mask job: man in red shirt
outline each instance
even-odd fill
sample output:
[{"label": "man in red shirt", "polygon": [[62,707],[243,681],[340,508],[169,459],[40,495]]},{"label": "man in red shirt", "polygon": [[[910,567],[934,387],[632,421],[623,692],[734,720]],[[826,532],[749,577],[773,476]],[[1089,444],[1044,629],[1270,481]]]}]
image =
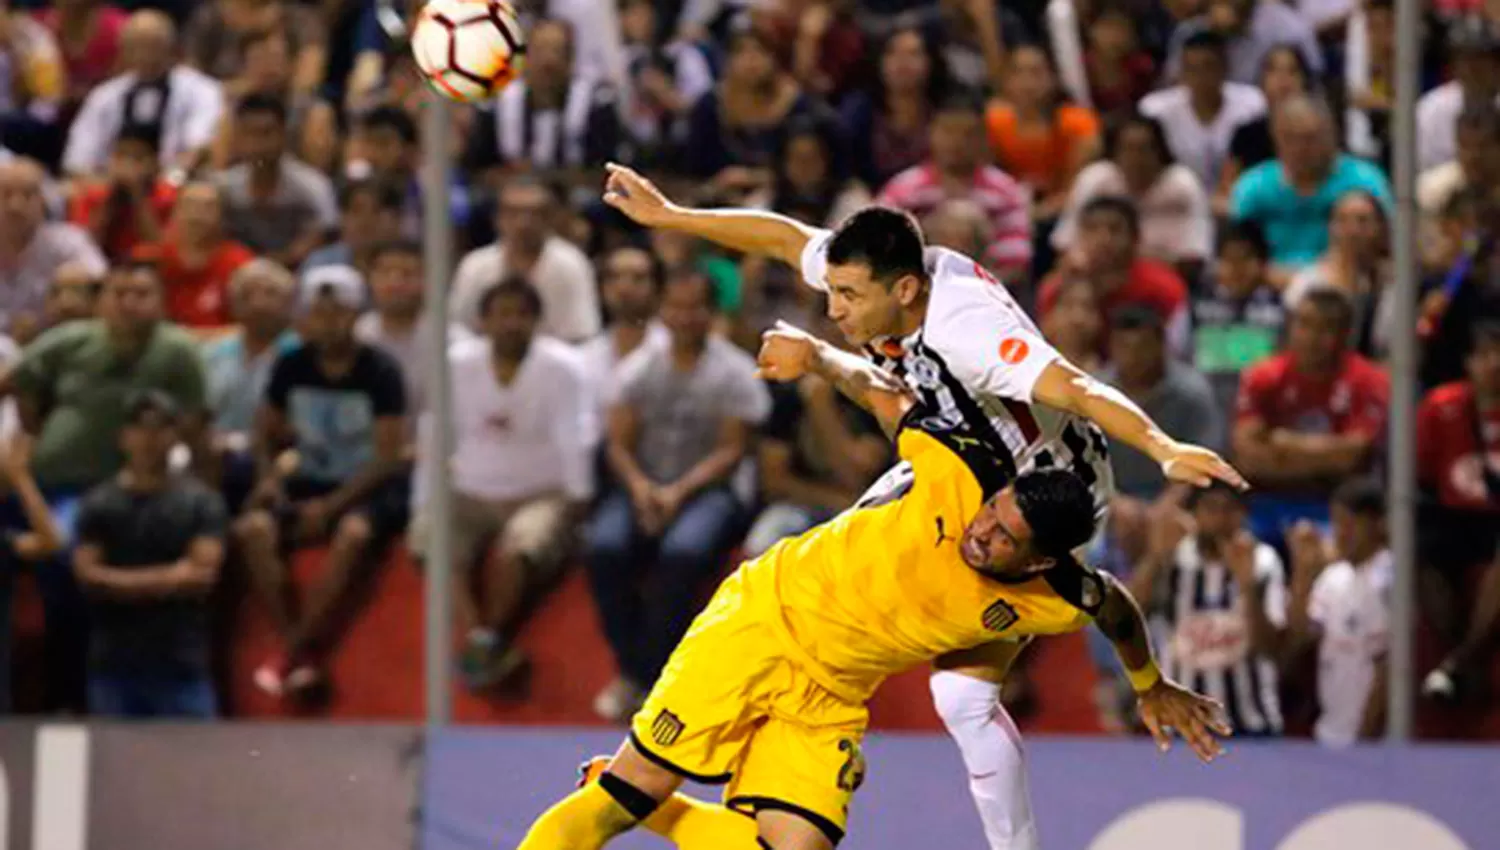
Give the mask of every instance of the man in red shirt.
[{"label": "man in red shirt", "polygon": [[1354,307],[1341,291],[1322,289],[1309,293],[1295,308],[1290,323],[1286,351],[1257,363],[1242,375],[1232,442],[1234,461],[1253,485],[1251,527],[1257,538],[1278,546],[1286,529],[1298,520],[1328,523],[1330,495],[1341,481],[1369,471],[1384,430],[1389,400],[1389,379],[1381,368],[1348,348]]},{"label": "man in red shirt", "polygon": [[[1492,321],[1477,323],[1472,332],[1473,343],[1465,361],[1467,379],[1442,385],[1427,393],[1417,413],[1418,478],[1426,496],[1419,525],[1424,580],[1418,584],[1428,621],[1443,630],[1447,645],[1457,647],[1423,681],[1423,694],[1437,699],[1455,699],[1466,672],[1485,669],[1500,631],[1500,573],[1497,546],[1500,542],[1500,323]],[[1471,567],[1485,565],[1468,623],[1457,608],[1458,592]]]},{"label": "man in red shirt", "polygon": [[85,229],[113,263],[128,259],[138,245],[160,239],[163,226],[171,214],[177,195],[176,187],[159,177],[159,138],[151,128],[127,125],[116,139],[109,155],[106,181],[83,187],[73,198],[69,212],[71,222]]},{"label": "man in red shirt", "polygon": [[1140,229],[1139,214],[1132,202],[1122,197],[1100,196],[1084,205],[1078,216],[1078,232],[1073,246],[1063,257],[1056,270],[1045,279],[1038,294],[1037,314],[1044,319],[1056,303],[1065,279],[1080,278],[1088,280],[1094,290],[1106,323],[1111,323],[1114,312],[1125,306],[1146,306],[1161,317],[1170,351],[1178,358],[1185,359],[1189,352],[1190,319],[1187,287],[1176,271],[1167,264],[1139,255]]},{"label": "man in red shirt", "polygon": [[184,185],[165,237],[158,243],[139,248],[136,256],[155,261],[163,282],[167,318],[190,329],[206,330],[219,328],[232,324],[228,283],[234,272],[255,257],[246,246],[226,237],[223,226],[223,202],[218,188],[208,182]]}]

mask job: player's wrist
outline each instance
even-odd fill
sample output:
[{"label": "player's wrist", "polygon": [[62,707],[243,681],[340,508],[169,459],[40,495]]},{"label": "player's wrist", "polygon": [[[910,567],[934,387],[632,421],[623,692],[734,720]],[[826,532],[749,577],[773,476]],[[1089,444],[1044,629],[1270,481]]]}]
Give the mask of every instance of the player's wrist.
[{"label": "player's wrist", "polygon": [[1150,660],[1143,667],[1136,669],[1126,668],[1125,673],[1134,691],[1138,694],[1144,694],[1159,684],[1162,679],[1160,671],[1154,660]]}]

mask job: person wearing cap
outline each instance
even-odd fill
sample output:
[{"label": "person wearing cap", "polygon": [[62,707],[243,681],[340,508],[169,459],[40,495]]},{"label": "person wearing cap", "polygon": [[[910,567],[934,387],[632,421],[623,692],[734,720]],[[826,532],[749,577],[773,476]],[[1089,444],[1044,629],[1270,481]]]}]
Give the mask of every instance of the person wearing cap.
[{"label": "person wearing cap", "polygon": [[[321,661],[333,650],[335,622],[356,587],[367,580],[389,541],[404,531],[409,500],[405,462],[408,433],[408,403],[399,365],[386,353],[355,338],[354,326],[368,299],[365,285],[358,273],[345,265],[315,268],[304,278],[299,297],[304,344],[276,358],[253,435],[259,475],[246,512],[234,522],[234,533],[251,576],[285,645],[255,671],[255,685],[276,696],[303,696],[322,680]],[[288,603],[291,589],[286,554],[291,548],[329,544],[319,581],[296,617]]]},{"label": "person wearing cap", "polygon": [[79,509],[73,571],[88,600],[91,625],[88,664],[88,704],[93,716],[124,718],[213,718],[218,712],[210,665],[209,595],[217,581],[224,561],[228,516],[222,498],[198,479],[171,471],[170,454],[180,439],[181,413],[170,395],[149,389],[129,397],[119,441],[126,462],[122,470],[87,493]]},{"label": "person wearing cap", "polygon": [[1500,103],[1500,35],[1491,24],[1477,19],[1458,22],[1449,33],[1452,79],[1422,96],[1416,105],[1417,149],[1418,169],[1426,170],[1453,160],[1457,154],[1457,120],[1467,106],[1482,103]]}]

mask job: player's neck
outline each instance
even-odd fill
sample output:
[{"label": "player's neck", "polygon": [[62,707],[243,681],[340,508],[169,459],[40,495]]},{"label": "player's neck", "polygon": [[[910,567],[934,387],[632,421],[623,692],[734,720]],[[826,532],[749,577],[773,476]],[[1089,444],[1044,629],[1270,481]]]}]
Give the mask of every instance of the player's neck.
[{"label": "player's neck", "polygon": [[903,338],[907,337],[921,329],[925,321],[929,300],[929,291],[925,285],[922,291],[911,305],[903,309],[900,317],[898,338]]}]

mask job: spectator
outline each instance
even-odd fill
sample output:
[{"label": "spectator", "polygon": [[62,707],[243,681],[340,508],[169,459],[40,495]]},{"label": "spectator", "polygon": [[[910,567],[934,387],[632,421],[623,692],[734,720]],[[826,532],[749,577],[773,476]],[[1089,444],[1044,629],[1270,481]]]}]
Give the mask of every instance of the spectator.
[{"label": "spectator", "polygon": [[314,268],[331,265],[351,266],[364,275],[370,275],[375,250],[401,237],[401,221],[404,199],[399,189],[394,184],[365,180],[346,183],[339,191],[341,241],[314,250],[304,262],[300,271],[302,275]]},{"label": "spectator", "polygon": [[0,476],[11,497],[0,504],[4,525],[8,530],[0,550],[6,568],[0,578],[0,710],[8,714],[12,711],[11,688],[12,677],[11,652],[15,585],[15,576],[27,565],[44,564],[52,560],[65,546],[61,531],[30,470],[32,439],[20,429],[12,429],[5,435],[0,454]]},{"label": "spectator", "polygon": [[[426,385],[428,381],[428,366],[439,341],[431,339],[430,326],[425,320],[426,298],[422,249],[418,243],[398,240],[375,246],[370,255],[370,283],[373,309],[361,316],[355,326],[355,336],[359,341],[382,350],[399,364],[405,384],[407,407],[414,417],[426,410]],[[450,322],[447,337],[450,345],[463,342],[471,336],[465,326]]]},{"label": "spectator", "polygon": [[671,336],[670,346],[639,348],[625,365],[619,398],[609,415],[607,458],[615,483],[596,508],[588,533],[588,568],[605,635],[616,658],[620,676],[595,699],[595,712],[616,722],[627,718],[643,697],[696,612],[698,592],[720,567],[742,509],[727,482],[746,454],[751,429],[765,418],[769,401],[764,386],[754,378],[754,361],[727,342],[708,334],[713,321],[713,294],[709,281],[697,273],[682,273],[666,281],[660,315]]},{"label": "spectator", "polygon": [[34,329],[41,319],[47,290],[52,277],[59,267],[72,260],[82,262],[93,276],[102,276],[107,266],[105,259],[85,232],[73,225],[47,221],[43,195],[45,173],[35,162],[27,159],[17,159],[0,165],[0,331],[21,336],[23,330]]},{"label": "spectator", "polygon": [[291,269],[299,266],[313,250],[320,246],[338,222],[337,203],[331,181],[315,169],[289,156],[287,149],[287,109],[277,100],[253,94],[242,99],[234,112],[234,135],[243,161],[220,175],[229,235],[259,254],[266,254]]},{"label": "spectator", "polygon": [[34,328],[34,333],[18,341],[27,344],[40,332],[73,320],[94,318],[103,278],[95,275],[84,261],[69,261],[58,267],[53,277],[46,296],[41,325]]},{"label": "spectator", "polygon": [[1390,187],[1384,174],[1376,166],[1337,151],[1331,117],[1325,105],[1303,96],[1281,102],[1275,111],[1272,127],[1278,158],[1261,164],[1245,172],[1233,187],[1230,212],[1233,219],[1254,221],[1264,229],[1280,277],[1289,278],[1289,273],[1314,261],[1327,248],[1330,213],[1337,200],[1351,190],[1366,190],[1389,209],[1393,202]]},{"label": "spectator", "polygon": [[[1500,550],[1496,550],[1500,511],[1500,375],[1500,324],[1488,320],[1474,324],[1472,345],[1465,360],[1466,378],[1434,388],[1422,401],[1417,415],[1418,476],[1426,497],[1421,516],[1419,539],[1424,569],[1419,588],[1429,622],[1438,627],[1447,655],[1423,681],[1424,696],[1451,701],[1485,678],[1486,665],[1493,656],[1500,611]],[[1473,604],[1466,617],[1459,601],[1471,595],[1465,580],[1474,567],[1484,568],[1477,589],[1472,591]]]},{"label": "spectator", "polygon": [[1277,660],[1282,650],[1286,620],[1286,588],[1282,562],[1275,549],[1246,529],[1246,508],[1243,494],[1221,483],[1189,494],[1190,517],[1177,510],[1152,526],[1148,554],[1127,582],[1134,596],[1147,602],[1147,613],[1156,624],[1164,675],[1174,680],[1197,681],[1209,692],[1223,695],[1226,710],[1238,736],[1273,737],[1282,734],[1283,720],[1279,698]]},{"label": "spectator", "polygon": [[1262,68],[1267,54],[1279,45],[1294,45],[1316,77],[1324,71],[1323,57],[1313,29],[1288,5],[1272,0],[1209,0],[1204,14],[1184,23],[1174,32],[1168,54],[1166,70],[1169,77],[1177,77],[1181,73],[1184,48],[1189,39],[1204,31],[1215,31],[1227,42],[1228,78],[1236,82],[1253,84]]},{"label": "spectator", "polygon": [[[538,294],[523,281],[512,278],[486,291],[480,306],[486,339],[452,348],[449,359],[454,391],[452,418],[455,433],[451,514],[457,626],[466,637],[461,669],[467,686],[476,690],[505,682],[525,665],[525,657],[513,642],[524,596],[556,579],[571,551],[573,531],[592,490],[592,459],[597,413],[578,352],[562,342],[534,335],[542,308]],[[419,483],[416,518],[411,537],[413,551],[423,557],[431,518],[423,515]],[[473,570],[481,569],[483,595],[474,594]],[[499,538],[491,558],[489,541]]]},{"label": "spectator", "polygon": [[1192,306],[1193,360],[1196,369],[1207,377],[1214,389],[1218,410],[1227,412],[1234,408],[1242,374],[1254,364],[1276,354],[1285,321],[1281,295],[1271,285],[1267,274],[1269,267],[1269,248],[1259,228],[1252,223],[1236,223],[1228,226],[1220,236],[1217,260],[1212,277],[1202,297],[1194,299]]},{"label": "spectator", "polygon": [[65,103],[70,115],[92,90],[106,81],[116,68],[120,53],[122,32],[129,16],[116,5],[103,3],[98,0],[55,0],[46,8],[36,9],[32,14],[53,36],[61,51],[65,67],[67,85]]},{"label": "spectator", "polygon": [[842,119],[848,133],[854,174],[868,186],[881,186],[898,173],[927,159],[929,138],[928,125],[937,106],[948,93],[949,81],[946,64],[932,39],[915,26],[894,29],[878,52],[879,65],[869,90],[852,92],[842,105]]},{"label": "spectator", "polygon": [[1084,168],[1075,181],[1062,215],[1051,235],[1052,246],[1064,254],[1076,243],[1079,212],[1097,197],[1114,196],[1129,198],[1139,211],[1141,231],[1141,253],[1151,258],[1174,266],[1193,279],[1212,249],[1214,222],[1207,197],[1197,176],[1175,159],[1161,124],[1155,119],[1132,112],[1113,124],[1106,135],[1105,158]]},{"label": "spectator", "polygon": [[[1233,135],[1227,156],[1222,162],[1213,197],[1215,216],[1227,217],[1233,186],[1244,172],[1257,165],[1275,158],[1276,154],[1271,134],[1271,119],[1268,111],[1257,117],[1239,125]],[[1259,76],[1259,84],[1266,105],[1273,106],[1299,95],[1310,94],[1314,84],[1311,71],[1302,55],[1294,47],[1284,45],[1274,48],[1266,54]]]},{"label": "spectator", "polygon": [[1467,106],[1474,104],[1491,104],[1500,102],[1500,39],[1483,21],[1470,21],[1460,25],[1449,35],[1449,46],[1452,52],[1452,79],[1428,92],[1419,99],[1416,109],[1417,126],[1423,128],[1417,139],[1417,167],[1424,170],[1440,165],[1454,158],[1456,151],[1456,121]]},{"label": "spectator", "polygon": [[223,195],[218,186],[207,182],[194,182],[184,186],[179,193],[165,237],[159,244],[138,249],[135,256],[154,262],[163,280],[165,290],[167,318],[188,328],[203,330],[222,328],[232,322],[229,292],[230,276],[255,257],[249,248],[225,236]]},{"label": "spectator", "polygon": [[228,518],[223,500],[199,481],[172,473],[169,457],[179,438],[176,406],[169,396],[149,391],[134,397],[127,405],[120,439],[126,464],[118,474],[87,492],[78,513],[78,544],[73,556],[73,570],[90,603],[89,709],[93,715],[111,718],[180,718],[211,719],[219,713],[210,668],[209,595],[217,581],[224,559]]},{"label": "spectator", "polygon": [[657,46],[656,39],[658,19],[654,0],[623,0],[620,10],[628,84],[624,91],[623,123],[637,151],[634,158],[637,165],[668,166],[686,136],[688,114],[696,101],[714,87],[713,71],[704,50],[697,44],[680,40]]},{"label": "spectator", "polygon": [[946,200],[969,197],[983,208],[989,220],[991,238],[982,260],[1008,283],[1024,280],[1032,261],[1030,199],[1026,189],[1014,178],[984,161],[983,117],[980,105],[969,98],[955,97],[941,103],[930,123],[930,160],[898,174],[882,189],[877,202],[883,205],[903,209],[919,217],[928,215]]},{"label": "spectator", "polygon": [[121,33],[121,73],[93,90],[85,100],[71,127],[62,160],[64,171],[75,176],[85,176],[102,171],[115,138],[127,124],[146,125],[158,132],[161,163],[170,177],[177,173],[190,173],[205,160],[223,109],[223,93],[218,82],[184,65],[174,64],[177,32],[170,18],[157,11],[134,12]]},{"label": "spectator", "polygon": [[[184,53],[189,64],[200,71],[223,81],[244,80],[243,74],[250,69],[254,44],[272,36],[284,39],[294,67],[289,95],[296,97],[312,95],[323,85],[328,41],[321,16],[315,7],[275,0],[210,0],[196,5],[184,35]],[[231,94],[238,95],[248,93],[242,86],[237,92],[231,86]]]},{"label": "spectator", "polygon": [[1138,101],[1152,91],[1157,75],[1156,63],[1150,53],[1141,46],[1135,20],[1127,9],[1120,6],[1096,9],[1086,28],[1086,49],[1083,57],[1087,78],[1088,98],[1075,98],[1081,103],[1090,104],[1102,118],[1134,110]]},{"label": "spectator", "polygon": [[[277,357],[257,419],[255,442],[259,479],[244,512],[233,526],[249,574],[283,642],[283,649],[264,661],[254,672],[255,685],[273,696],[305,697],[324,680],[323,661],[335,648],[337,619],[357,591],[371,580],[387,544],[405,528],[409,497],[403,455],[408,436],[407,406],[399,367],[388,355],[357,340],[353,327],[367,300],[363,283],[350,268],[326,267],[312,272],[301,288],[303,345]],[[290,573],[281,552],[327,542],[328,548],[321,574],[298,618],[292,615]]]},{"label": "spectator", "polygon": [[870,192],[861,184],[846,177],[844,164],[838,161],[836,129],[811,117],[801,117],[790,121],[779,141],[772,183],[767,189],[755,192],[745,201],[748,206],[769,209],[816,227],[833,228],[854,212],[870,203]]},{"label": "spectator", "polygon": [[62,55],[51,33],[41,24],[22,13],[10,10],[11,0],[0,0],[0,31],[6,35],[0,43],[0,137],[19,153],[31,155],[55,163],[56,153],[55,127],[66,91],[66,73]]},{"label": "spectator", "polygon": [[1195,174],[1202,187],[1216,187],[1223,162],[1229,154],[1233,137],[1238,128],[1266,113],[1266,102],[1260,90],[1251,84],[1227,81],[1227,43],[1216,31],[1204,30],[1185,40],[1182,47],[1181,84],[1148,95],[1139,103],[1140,112],[1160,120],[1176,159]]},{"label": "spectator", "polygon": [[1319,716],[1312,734],[1325,747],[1347,747],[1359,739],[1377,738],[1384,729],[1388,669],[1386,655],[1390,624],[1389,602],[1394,576],[1394,563],[1385,538],[1385,499],[1379,484],[1358,478],[1343,485],[1335,493],[1332,509],[1333,541],[1327,541],[1309,524],[1298,525],[1289,536],[1292,572],[1291,599],[1288,615],[1291,649],[1300,649],[1317,642],[1317,684]]},{"label": "spectator", "polygon": [[[259,95],[276,99],[288,105],[288,135],[291,150],[301,160],[324,172],[332,171],[339,152],[338,116],[333,106],[312,92],[297,91],[295,75],[304,72],[292,65],[300,58],[293,56],[291,39],[286,31],[278,28],[254,32],[243,43],[243,63],[234,76],[227,78],[226,93],[235,105],[246,96]],[[226,116],[220,122],[213,148],[212,162],[215,168],[221,170],[235,163],[233,120]],[[211,3],[198,8],[205,10],[213,8]],[[304,13],[307,7],[293,7]]]},{"label": "spectator", "polygon": [[799,84],[811,94],[836,103],[859,82],[859,75],[864,69],[865,43],[852,0],[814,0],[805,3],[776,6],[761,5],[752,9],[752,24],[770,44],[784,45],[783,55]]},{"label": "spectator", "polygon": [[574,30],[562,20],[537,21],[528,35],[523,79],[506,87],[496,102],[492,115],[479,113],[465,158],[466,169],[484,174],[485,183],[499,190],[501,174],[529,171],[556,178],[570,188],[593,187],[598,168],[616,156],[621,141],[615,91],[606,83],[575,71]]},{"label": "spectator", "polygon": [[1416,187],[1416,199],[1428,231],[1434,225],[1433,218],[1440,216],[1457,194],[1471,187],[1488,187],[1500,183],[1500,112],[1493,104],[1481,103],[1466,108],[1455,123],[1455,154],[1451,160],[1427,169],[1418,176]]},{"label": "spectator", "polygon": [[1073,246],[1064,256],[1057,270],[1044,281],[1038,295],[1037,312],[1044,321],[1056,302],[1063,281],[1073,277],[1088,280],[1097,292],[1101,310],[1108,321],[1120,307],[1131,304],[1148,306],[1162,318],[1170,351],[1179,356],[1187,352],[1189,328],[1187,288],[1175,271],[1163,263],[1139,256],[1140,226],[1135,207],[1126,199],[1104,195],[1083,205],[1078,217],[1078,236]]},{"label": "spectator", "polygon": [[478,327],[478,303],[485,289],[508,276],[521,276],[536,289],[543,301],[543,310],[539,333],[578,343],[597,334],[601,325],[593,267],[581,250],[554,232],[559,200],[549,185],[533,177],[521,176],[507,180],[500,194],[495,226],[502,236],[493,244],[470,251],[459,263],[449,298],[450,312],[453,319],[473,329]]},{"label": "spectator", "polygon": [[625,77],[625,60],[622,33],[622,21],[613,4],[600,5],[592,0],[550,0],[546,5],[546,14],[569,27],[576,40],[574,51],[579,75],[606,81],[617,86]]},{"label": "spectator", "polygon": [[[1224,417],[1215,403],[1212,389],[1205,377],[1187,364],[1168,358],[1161,316],[1146,306],[1132,306],[1117,310],[1112,317],[1109,339],[1110,365],[1104,372],[1107,382],[1118,388],[1175,439],[1221,451],[1225,441]],[[1174,503],[1186,494],[1186,486],[1170,484],[1164,477],[1159,464],[1137,450],[1111,440],[1110,459],[1117,491],[1121,496],[1147,502],[1159,500],[1169,488],[1175,493]]]},{"label": "spectator", "polygon": [[1061,212],[1076,175],[1099,154],[1099,120],[1090,109],[1061,101],[1052,61],[1041,47],[1021,44],[1009,52],[1009,68],[1001,98],[990,106],[986,113],[989,141],[998,165],[1030,187],[1035,198],[1032,218],[1043,221],[1053,219]]},{"label": "spectator", "polygon": [[[418,172],[420,149],[417,124],[409,114],[396,106],[378,106],[363,114],[355,123],[347,155],[346,173],[350,179],[378,182],[393,186],[402,193],[401,235],[407,238],[419,238],[422,212],[421,178]],[[467,233],[473,225],[473,201],[464,171],[455,164],[449,179],[449,212],[453,228],[460,233]]]},{"label": "spectator", "polygon": [[94,243],[102,247],[110,260],[118,261],[129,257],[141,243],[158,242],[176,201],[177,188],[160,177],[156,134],[146,127],[125,126],[116,138],[110,152],[104,181],[80,187],[71,200],[69,219],[88,232]]},{"label": "spectator", "polygon": [[1103,369],[1105,361],[1102,355],[1107,346],[1105,334],[1106,330],[1097,295],[1091,282],[1082,277],[1069,277],[1060,282],[1052,309],[1043,320],[1042,327],[1045,337],[1063,357],[1087,373],[1096,374]]},{"label": "spectator", "polygon": [[1307,294],[1292,312],[1286,351],[1255,365],[1243,375],[1232,442],[1235,464],[1257,488],[1251,498],[1252,528],[1258,538],[1276,545],[1295,521],[1328,522],[1328,499],[1337,483],[1372,469],[1383,433],[1389,397],[1388,378],[1377,366],[1348,348],[1354,308],[1342,292],[1319,288]]},{"label": "spectator", "polygon": [[1390,231],[1384,209],[1372,195],[1362,191],[1351,191],[1334,203],[1329,227],[1330,237],[1328,249],[1316,263],[1301,270],[1283,292],[1284,302],[1290,310],[1309,292],[1322,287],[1342,291],[1350,300],[1354,308],[1352,348],[1362,354],[1377,359],[1382,358],[1393,332],[1394,299],[1389,297],[1392,275],[1388,254]]},{"label": "spectator", "polygon": [[584,369],[592,387],[591,394],[602,412],[615,401],[620,378],[619,369],[632,353],[643,347],[666,346],[670,340],[667,330],[656,317],[657,295],[663,284],[666,272],[660,259],[644,247],[626,246],[615,250],[604,258],[600,278],[600,290],[609,323],[601,333],[580,346]]}]

